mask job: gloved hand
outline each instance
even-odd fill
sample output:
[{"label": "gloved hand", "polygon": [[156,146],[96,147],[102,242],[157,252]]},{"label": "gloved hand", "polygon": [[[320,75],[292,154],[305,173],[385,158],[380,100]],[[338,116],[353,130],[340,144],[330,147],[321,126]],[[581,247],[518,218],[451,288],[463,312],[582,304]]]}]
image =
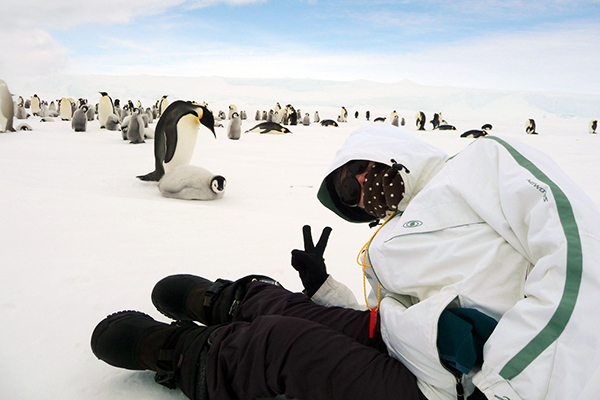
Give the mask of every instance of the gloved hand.
[{"label": "gloved hand", "polygon": [[315,247],[312,237],[310,225],[308,225],[303,226],[304,250],[292,250],[291,264],[299,273],[302,282],[305,289],[304,292],[307,296],[312,297],[326,280],[328,276],[323,256],[328,239],[332,229],[329,227],[325,227],[318,242]]}]

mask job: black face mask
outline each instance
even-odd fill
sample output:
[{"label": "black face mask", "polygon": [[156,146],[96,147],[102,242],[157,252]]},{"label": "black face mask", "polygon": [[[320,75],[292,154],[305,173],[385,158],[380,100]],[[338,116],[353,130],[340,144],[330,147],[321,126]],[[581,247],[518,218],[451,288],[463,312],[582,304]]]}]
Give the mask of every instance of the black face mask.
[{"label": "black face mask", "polygon": [[360,184],[356,178],[356,176],[362,174],[366,169],[370,161],[366,160],[353,160],[343,166],[340,172],[340,177],[336,189],[342,203],[349,207],[357,207],[360,201],[362,189]]}]

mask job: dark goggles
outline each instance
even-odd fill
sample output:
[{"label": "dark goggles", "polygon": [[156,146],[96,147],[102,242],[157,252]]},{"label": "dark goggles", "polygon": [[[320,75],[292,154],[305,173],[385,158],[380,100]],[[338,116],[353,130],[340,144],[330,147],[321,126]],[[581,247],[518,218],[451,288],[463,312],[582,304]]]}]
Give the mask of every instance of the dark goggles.
[{"label": "dark goggles", "polygon": [[341,201],[345,205],[351,207],[357,207],[360,201],[362,188],[356,177],[358,175],[364,173],[370,161],[366,160],[355,160],[347,163],[342,169],[340,176],[339,186],[336,188]]}]

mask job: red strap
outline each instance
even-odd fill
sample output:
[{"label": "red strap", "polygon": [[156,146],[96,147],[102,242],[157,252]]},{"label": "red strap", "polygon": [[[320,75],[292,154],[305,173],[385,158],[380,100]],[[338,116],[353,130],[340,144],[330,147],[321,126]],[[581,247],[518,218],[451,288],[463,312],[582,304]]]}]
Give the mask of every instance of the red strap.
[{"label": "red strap", "polygon": [[377,320],[377,308],[375,308],[371,310],[370,318],[369,333],[369,338],[373,338],[374,336],[375,329]]}]

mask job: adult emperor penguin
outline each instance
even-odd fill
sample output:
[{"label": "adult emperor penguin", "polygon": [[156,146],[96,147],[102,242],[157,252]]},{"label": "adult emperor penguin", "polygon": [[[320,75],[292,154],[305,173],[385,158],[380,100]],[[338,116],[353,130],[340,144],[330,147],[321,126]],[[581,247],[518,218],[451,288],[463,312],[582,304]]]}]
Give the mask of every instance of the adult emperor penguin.
[{"label": "adult emperor penguin", "polygon": [[419,131],[420,130],[425,130],[424,125],[425,127],[426,119],[425,115],[422,111],[418,111],[416,114],[416,125]]},{"label": "adult emperor penguin", "polygon": [[99,92],[102,96],[99,101],[98,106],[98,118],[101,129],[106,128],[106,124],[108,116],[112,114],[116,114],[113,102],[111,98],[107,92]]},{"label": "adult emperor penguin", "polygon": [[227,135],[228,139],[235,140],[239,140],[241,136],[241,118],[236,111],[231,116],[227,131]]},{"label": "adult emperor penguin", "polygon": [[238,113],[238,117],[239,115],[238,110],[236,105],[232,104],[230,104],[229,107],[228,115],[228,119],[232,119],[233,113]]},{"label": "adult emperor penguin", "polygon": [[203,125],[209,129],[216,139],[214,127],[214,117],[207,107],[188,101],[182,101],[178,100],[169,105],[164,111],[156,125],[154,142],[155,170],[138,178],[145,181],[159,181],[167,171],[168,172],[176,166],[189,164],[193,154],[200,126]]},{"label": "adult emperor penguin", "polygon": [[71,122],[72,129],[76,132],[85,132],[87,129],[87,117],[88,105],[81,105],[74,113]]},{"label": "adult emperor penguin", "polygon": [[6,83],[2,80],[0,80],[0,132],[5,132],[9,131],[14,132],[15,130],[13,126],[14,110],[14,104],[11,93],[8,88]]},{"label": "adult emperor penguin", "polygon": [[70,99],[62,97],[60,101],[59,106],[59,117],[64,121],[69,121],[72,119],[73,113],[72,104]]},{"label": "adult emperor penguin", "polygon": [[596,134],[596,130],[598,125],[598,121],[595,119],[594,119],[590,121],[589,126],[589,133],[592,134]]},{"label": "adult emperor penguin", "polygon": [[538,134],[536,131],[536,125],[534,120],[532,119],[528,119],[526,122],[526,133],[529,134]]},{"label": "adult emperor penguin", "polygon": [[34,94],[31,99],[31,101],[30,105],[32,113],[35,117],[40,115],[41,107],[41,102],[37,94]]},{"label": "adult emperor penguin", "polygon": [[169,101],[167,99],[168,96],[167,95],[163,95],[159,103],[158,109],[159,117],[162,116],[165,111],[169,105]]},{"label": "adult emperor penguin", "polygon": [[433,118],[430,122],[433,126],[433,128],[434,130],[438,128],[439,127],[441,122],[440,119],[440,114],[436,113],[434,113],[434,117]]},{"label": "adult emperor penguin", "polygon": [[189,165],[180,165],[175,167],[164,175],[160,181],[158,187],[162,195],[166,197],[190,200],[214,200],[223,197],[226,185],[226,179],[220,175],[216,175],[205,169],[200,167]]}]

